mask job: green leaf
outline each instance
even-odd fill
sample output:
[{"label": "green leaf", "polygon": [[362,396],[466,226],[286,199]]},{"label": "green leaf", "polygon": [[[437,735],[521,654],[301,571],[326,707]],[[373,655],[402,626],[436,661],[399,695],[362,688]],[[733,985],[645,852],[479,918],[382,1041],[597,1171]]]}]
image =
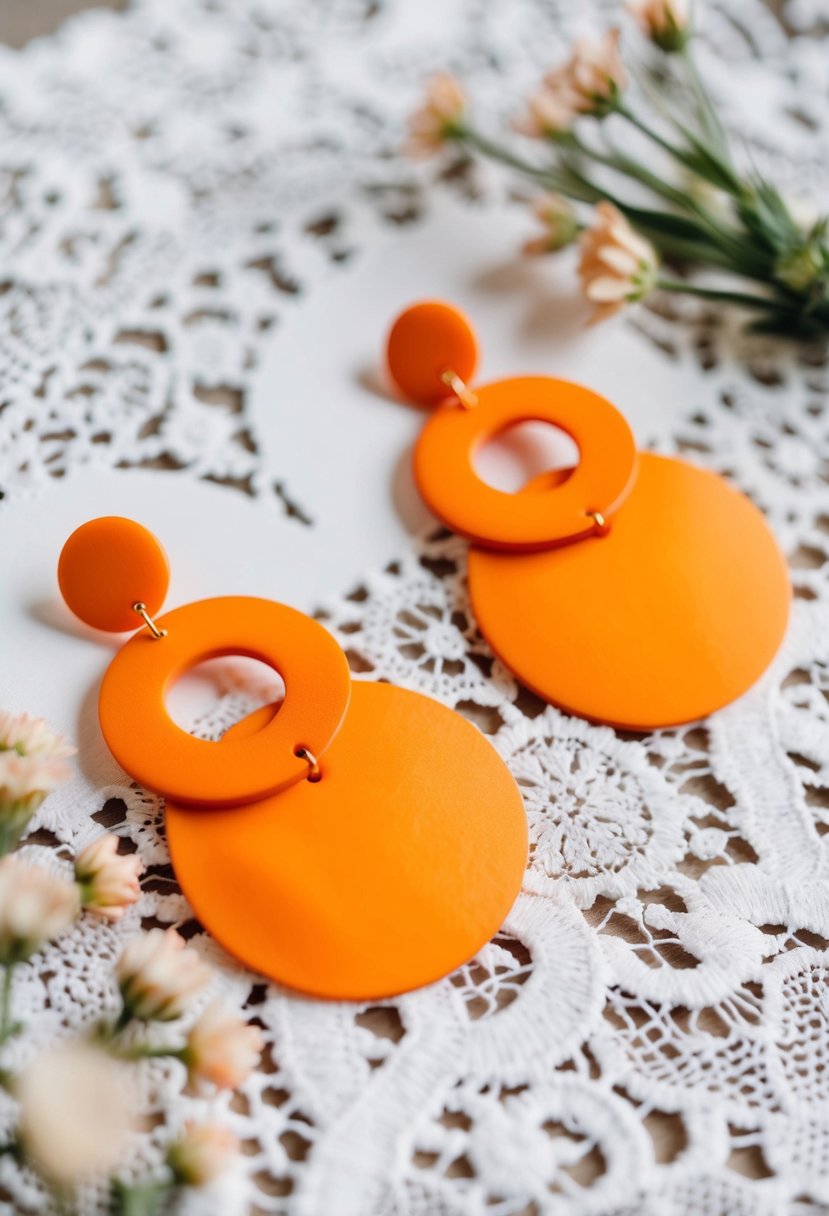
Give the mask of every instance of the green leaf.
[{"label": "green leaf", "polygon": [[758,177],[754,183],[752,191],[738,206],[739,215],[748,230],[759,240],[777,255],[787,253],[797,244],[802,243],[803,237],[778,190],[766,180]]},{"label": "green leaf", "polygon": [[768,316],[754,321],[748,326],[750,332],[786,337],[804,341],[826,340],[829,335],[829,323],[803,316],[793,316],[788,313],[772,313]]},{"label": "green leaf", "polygon": [[676,117],[673,118],[674,123],[689,145],[690,151],[685,153],[684,160],[688,167],[725,192],[740,198],[745,190],[744,184],[728,163],[719,154],[708,147],[702,139]]},{"label": "green leaf", "polygon": [[654,242],[664,253],[689,260],[720,266],[742,276],[768,283],[772,269],[772,262],[766,254],[727,229],[675,214],[622,205],[622,209],[630,221]]},{"label": "green leaf", "polygon": [[720,159],[726,164],[731,165],[731,155],[726,132],[708,91],[698,71],[691,47],[687,40],[682,49],[681,56],[686,68],[688,78],[697,107],[702,133],[706,137]]}]

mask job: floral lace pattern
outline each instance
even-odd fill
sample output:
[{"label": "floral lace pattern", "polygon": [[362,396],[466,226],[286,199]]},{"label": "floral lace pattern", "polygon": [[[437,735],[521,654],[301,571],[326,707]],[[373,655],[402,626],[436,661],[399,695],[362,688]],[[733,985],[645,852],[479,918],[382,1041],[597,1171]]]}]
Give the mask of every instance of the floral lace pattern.
[{"label": "floral lace pattern", "polygon": [[[790,558],[796,598],[790,635],[772,670],[743,700],[701,725],[633,737],[568,718],[536,700],[493,659],[468,610],[462,543],[443,534],[425,538],[322,614],[347,650],[358,678],[382,678],[429,693],[466,714],[490,736],[522,787],[530,823],[531,855],[524,890],[502,932],[469,964],[433,988],[369,1007],[308,1002],[239,969],[195,923],[169,868],[160,800],[129,784],[99,787],[88,806],[58,794],[44,805],[28,850],[55,867],[104,824],[132,840],[147,866],[142,902],[115,926],[83,923],[21,972],[17,998],[31,1021],[20,1057],[112,1006],[111,963],[138,925],[175,924],[216,965],[228,996],[264,1029],[269,1048],[240,1097],[215,1100],[245,1151],[230,1197],[200,1210],[343,1216],[548,1216],[591,1212],[603,1216],[774,1216],[829,1211],[829,905],[826,840],[829,829],[829,362],[825,353],[739,335],[735,321],[701,305],[656,299],[624,322],[642,340],[696,371],[695,396],[668,447],[732,477],[767,513]],[[418,222],[425,178],[390,156],[421,77],[440,62],[461,70],[481,96],[505,105],[584,23],[586,7],[553,0],[426,7],[415,22],[405,1],[138,0],[126,14],[90,13],[22,53],[0,52],[2,279],[0,286],[0,490],[14,503],[80,466],[151,467],[258,496],[273,494],[246,401],[262,350],[280,314],[380,226]],[[819,0],[713,2],[705,6],[701,54],[727,121],[783,186],[826,194],[829,9]],[[145,1098],[155,1116],[137,1148],[137,1173],[157,1162],[170,1129],[200,1112],[204,1101],[183,1096],[178,1063],[148,1065]],[[478,207],[508,187],[500,174],[455,162],[431,175]],[[23,1213],[45,1210],[38,1180],[2,1157],[0,1207]],[[236,689],[196,729],[213,738],[249,707]],[[83,1213],[102,1211],[103,1196],[89,1192]],[[617,5],[598,0],[589,9],[604,20]]]}]

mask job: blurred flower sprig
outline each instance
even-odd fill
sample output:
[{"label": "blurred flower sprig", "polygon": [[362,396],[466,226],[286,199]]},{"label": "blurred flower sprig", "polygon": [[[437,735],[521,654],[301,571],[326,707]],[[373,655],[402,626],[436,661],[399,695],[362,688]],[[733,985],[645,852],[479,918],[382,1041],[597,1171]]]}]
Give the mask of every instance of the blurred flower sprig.
[{"label": "blurred flower sprig", "polygon": [[[464,87],[446,73],[428,83],[425,100],[410,120],[409,152],[416,157],[431,154],[452,143],[521,171],[543,192],[534,206],[543,232],[524,246],[528,253],[552,253],[577,240],[581,246],[580,275],[585,296],[595,304],[594,320],[599,320],[658,289],[705,298],[751,310],[754,329],[811,339],[829,334],[829,215],[805,220],[767,177],[738,167],[717,109],[695,64],[693,26],[688,0],[629,0],[627,6],[657,59],[643,63],[624,52],[619,28],[576,42],[566,62],[548,71],[513,125],[517,133],[544,146],[544,159],[524,152],[511,141],[495,139],[475,126]],[[662,260],[718,272],[716,286],[664,273]],[[644,159],[636,149],[648,146],[655,155]]]},{"label": "blurred flower sprig", "polygon": [[[137,1096],[129,1079],[130,1070],[149,1058],[178,1060],[187,1089],[199,1093],[238,1089],[257,1065],[264,1043],[259,1027],[248,1024],[218,999],[208,1004],[175,1043],[161,1043],[146,1033],[149,1023],[170,1023],[190,1013],[193,1002],[213,980],[213,971],[174,929],[155,928],[128,941],[115,968],[121,1008],[114,1020],[101,1022],[93,1034],[61,1041],[41,1052],[19,1073],[0,1065],[0,1084],[18,1103],[18,1119],[11,1138],[0,1149],[35,1170],[49,1186],[60,1212],[73,1212],[77,1188],[90,1180],[110,1177],[112,1216],[153,1216],[167,1210],[178,1189],[207,1186],[232,1165],[240,1148],[231,1130],[217,1122],[186,1123],[169,1145],[160,1168],[140,1182],[125,1182],[118,1174],[129,1158],[130,1138],[141,1126],[135,1115]],[[83,911],[112,924],[139,900],[142,863],[134,853],[119,851],[120,839],[109,833],[98,836],[75,856],[72,875],[58,873],[12,854],[44,800],[72,775],[68,760],[75,750],[41,720],[0,710],[0,1053],[26,1026],[13,1016],[13,980],[17,969],[73,926]]]},{"label": "blurred flower sprig", "polygon": [[71,770],[67,762],[74,750],[63,738],[50,730],[44,721],[24,713],[17,715],[0,709],[0,857],[9,852],[23,835],[33,816],[48,794],[69,778]]}]

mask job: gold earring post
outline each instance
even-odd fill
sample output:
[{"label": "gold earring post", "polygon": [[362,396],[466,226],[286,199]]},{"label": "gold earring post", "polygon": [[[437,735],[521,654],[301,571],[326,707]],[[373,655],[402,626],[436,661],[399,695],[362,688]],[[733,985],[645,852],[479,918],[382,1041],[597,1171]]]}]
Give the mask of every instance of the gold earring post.
[{"label": "gold earring post", "polygon": [[477,396],[454,370],[448,369],[441,374],[442,382],[451,389],[462,406],[466,409],[474,408],[478,403]]},{"label": "gold earring post", "polygon": [[141,617],[148,628],[153,638],[157,640],[164,638],[167,634],[167,629],[159,629],[149,614],[145,604],[140,601],[136,601],[132,606],[134,611]]}]

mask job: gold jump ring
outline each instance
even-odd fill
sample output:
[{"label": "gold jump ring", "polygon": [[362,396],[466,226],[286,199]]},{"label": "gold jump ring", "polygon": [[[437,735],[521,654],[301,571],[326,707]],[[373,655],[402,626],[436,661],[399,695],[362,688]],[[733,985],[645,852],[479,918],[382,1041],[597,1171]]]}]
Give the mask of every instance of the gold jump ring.
[{"label": "gold jump ring", "polygon": [[316,756],[307,747],[299,746],[295,749],[295,753],[298,757],[306,760],[309,766],[309,771],[306,779],[310,782],[315,783],[321,780],[322,774],[320,766]]}]

